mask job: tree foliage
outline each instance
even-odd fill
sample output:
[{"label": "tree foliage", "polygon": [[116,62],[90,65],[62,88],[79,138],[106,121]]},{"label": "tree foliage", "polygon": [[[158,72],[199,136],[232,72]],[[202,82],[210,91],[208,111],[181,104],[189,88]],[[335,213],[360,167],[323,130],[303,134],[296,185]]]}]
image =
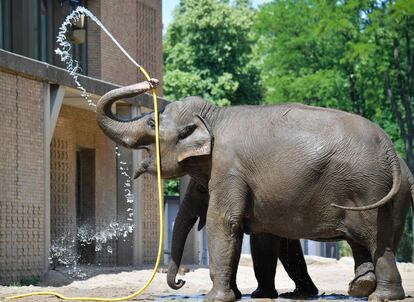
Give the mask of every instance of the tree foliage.
[{"label": "tree foliage", "polygon": [[174,20],[168,28],[164,40],[164,63],[165,71],[164,76],[165,82],[164,91],[167,98],[175,100],[191,95],[199,95],[205,99],[221,106],[226,106],[231,104],[258,103],[262,97],[262,90],[259,82],[260,78],[258,69],[251,63],[253,42],[251,30],[253,22],[253,13],[249,1],[241,0],[230,3],[230,1],[206,0],[181,0],[174,14]]},{"label": "tree foliage", "polygon": [[[174,14],[174,20],[168,28],[164,37],[164,95],[171,100],[178,100],[189,95],[197,95],[220,106],[243,104],[256,104],[260,102],[263,96],[259,70],[252,64],[253,34],[252,36],[253,11],[249,0],[226,1],[212,0],[181,0]],[[166,180],[165,185],[165,192],[169,195],[178,195],[178,180]]]},{"label": "tree foliage", "polygon": [[[357,113],[379,124],[392,138],[400,155],[406,160],[410,168],[414,173],[414,158],[413,151],[414,129],[412,111],[414,92],[414,0],[273,0],[254,11],[249,0],[181,0],[175,11],[174,20],[167,29],[164,39],[164,91],[167,98],[177,100],[189,95],[200,95],[205,99],[221,106],[245,104],[296,102],[326,107],[332,107]],[[412,251],[412,225],[409,218],[399,254],[399,260],[407,260]],[[178,184],[170,183],[167,190],[173,192]]]},{"label": "tree foliage", "polygon": [[167,196],[179,196],[180,192],[180,186],[179,179],[169,179],[164,181],[164,195]]},{"label": "tree foliage", "polygon": [[255,25],[256,37],[259,41],[255,53],[261,70],[266,91],[265,102],[272,103],[296,101],[314,105],[338,108],[360,114],[380,124],[397,143],[397,148],[407,160],[410,167],[414,171],[414,157],[412,157],[412,122],[411,103],[413,96],[412,73],[414,46],[412,40],[414,33],[413,14],[414,0],[387,1],[359,0],[326,1],[322,0],[278,0],[262,6],[257,15]]},{"label": "tree foliage", "polygon": [[[414,71],[414,0],[343,0],[337,1],[315,0],[274,0],[259,9],[254,26],[258,42],[255,52],[258,65],[261,70],[265,90],[265,103],[298,102],[327,107],[333,107],[357,113],[366,117],[377,123],[388,133],[395,143],[398,151],[406,160],[409,167],[414,173],[413,138],[414,134],[412,108],[414,89],[413,81]],[[400,260],[410,260],[407,255],[412,255],[412,227],[407,222],[408,230],[405,234],[399,256]]]}]

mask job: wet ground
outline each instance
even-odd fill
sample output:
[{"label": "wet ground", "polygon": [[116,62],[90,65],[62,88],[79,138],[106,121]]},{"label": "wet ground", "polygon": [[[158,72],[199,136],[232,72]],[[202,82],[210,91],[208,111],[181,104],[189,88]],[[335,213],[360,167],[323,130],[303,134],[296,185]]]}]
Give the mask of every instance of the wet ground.
[{"label": "wet ground", "polygon": [[[78,280],[68,277],[66,270],[50,271],[37,286],[0,286],[0,301],[3,302],[4,296],[35,291],[57,291],[68,296],[122,297],[134,292],[144,284],[151,274],[151,268],[119,268],[95,267],[82,267],[82,273],[86,274],[85,280]],[[348,283],[353,278],[353,258],[344,258],[338,260],[314,257],[308,257],[307,260],[309,273],[320,290],[320,296],[307,301],[330,301],[334,300],[341,301],[351,301],[356,300],[346,295]],[[165,269],[160,269],[153,282],[143,294],[133,299],[133,301],[203,301],[203,295],[207,293],[211,287],[208,268],[204,267],[188,267],[190,271],[179,277],[187,282],[178,292],[167,287]],[[239,267],[237,278],[238,287],[243,292],[243,301],[253,301],[249,295],[257,286],[250,259],[243,258]],[[407,297],[404,301],[414,301],[414,278],[414,264],[398,264],[399,269],[402,276],[403,284]],[[293,290],[294,284],[279,264],[276,279],[276,286],[279,293],[289,292]],[[54,297],[39,296],[21,299],[15,301],[36,302],[44,301],[49,302],[61,301]],[[278,299],[278,301],[293,301],[285,299]],[[267,301],[264,299],[256,301]]]},{"label": "wet ground", "polygon": [[[305,300],[308,301],[322,301],[320,300],[327,301],[367,301],[367,298],[357,298],[351,297],[347,295],[337,294],[322,294]],[[182,300],[193,301],[203,301],[204,295],[169,295],[165,296],[159,297],[159,301],[178,301]],[[249,294],[247,294],[242,297],[242,301],[264,301],[266,300],[269,301],[273,299],[251,299]],[[288,299],[279,298],[272,300],[283,301],[293,301]],[[299,299],[294,301],[300,301]]]}]

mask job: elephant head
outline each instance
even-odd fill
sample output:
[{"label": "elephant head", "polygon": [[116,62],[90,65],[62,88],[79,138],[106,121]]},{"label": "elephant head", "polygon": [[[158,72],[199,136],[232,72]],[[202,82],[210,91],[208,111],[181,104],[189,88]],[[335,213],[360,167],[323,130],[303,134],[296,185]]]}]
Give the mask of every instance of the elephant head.
[{"label": "elephant head", "polygon": [[[189,97],[184,101],[172,102],[159,112],[159,131],[162,173],[163,178],[179,177],[188,174],[182,163],[187,159],[195,157],[210,155],[212,146],[212,136],[211,129],[206,119],[216,107],[197,97]],[[111,108],[114,102],[121,99],[132,97],[150,90],[157,82],[154,78],[151,82],[144,82],[113,90],[104,95],[97,104],[97,122],[105,134],[117,143],[127,148],[144,149],[149,152],[149,157],[141,163],[135,173],[135,178],[146,172],[155,173],[155,129],[154,112],[131,120],[121,120],[113,114]]]},{"label": "elephant head", "polygon": [[[188,169],[194,168],[194,162],[190,159],[201,158],[203,167],[208,166],[209,158],[212,150],[213,138],[211,127],[214,122],[214,117],[220,109],[197,97],[189,97],[182,101],[172,102],[159,112],[159,132],[162,174],[162,178],[179,177],[188,173]],[[104,95],[97,104],[97,123],[106,135],[119,144],[128,148],[147,150],[150,156],[142,161],[135,172],[134,179],[145,173],[156,173],[155,158],[155,126],[154,113],[147,114],[130,120],[122,120],[114,115],[111,108],[116,101],[138,95],[150,90],[159,82],[153,78],[150,82],[144,82],[113,90]],[[205,226],[209,195],[204,182],[204,187],[192,178],[176,218],[172,238],[171,259],[168,270],[167,281],[171,288],[178,289],[186,283],[182,280],[175,281],[182,257],[186,238],[199,217],[198,229],[201,230]],[[197,175],[198,171],[191,174]]]},{"label": "elephant head", "polygon": [[167,280],[168,285],[173,289],[179,289],[186,283],[181,278],[176,282],[175,280],[181,261],[187,236],[199,217],[198,231],[204,227],[206,220],[207,211],[209,196],[208,191],[201,185],[197,183],[192,179],[191,179],[177,215],[175,221],[172,235],[171,258],[168,269]]}]

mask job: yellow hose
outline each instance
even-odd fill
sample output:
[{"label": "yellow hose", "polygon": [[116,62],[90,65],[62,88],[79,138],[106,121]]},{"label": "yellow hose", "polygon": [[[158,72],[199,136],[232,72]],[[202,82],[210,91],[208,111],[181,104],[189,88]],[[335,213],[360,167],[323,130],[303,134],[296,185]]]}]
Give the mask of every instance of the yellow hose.
[{"label": "yellow hose", "polygon": [[[16,299],[33,296],[54,296],[63,300],[82,301],[124,301],[129,300],[137,296],[143,292],[150,284],[154,278],[157,272],[160,262],[162,254],[163,246],[164,231],[163,224],[163,195],[161,178],[161,174],[159,136],[158,106],[156,90],[153,86],[152,92],[154,107],[155,122],[156,136],[156,155],[157,175],[158,197],[159,203],[159,207],[160,225],[159,223],[160,232],[157,258],[155,266],[153,272],[151,276],[148,280],[139,290],[132,294],[128,296],[116,298],[109,298],[87,297],[68,297],[53,291],[38,292],[34,292],[20,295],[10,296],[6,297],[6,299]],[[148,82],[150,81],[150,77],[144,68],[140,66],[140,70],[143,74]]]}]

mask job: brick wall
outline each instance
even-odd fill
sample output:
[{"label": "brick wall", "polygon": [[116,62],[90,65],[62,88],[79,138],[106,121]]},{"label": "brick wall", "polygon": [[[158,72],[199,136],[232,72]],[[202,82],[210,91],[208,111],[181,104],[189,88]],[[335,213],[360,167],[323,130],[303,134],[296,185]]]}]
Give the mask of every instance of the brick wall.
[{"label": "brick wall", "polygon": [[[162,68],[163,64],[162,49],[162,7],[161,0],[120,0],[118,5],[114,5],[112,1],[89,0],[88,7],[102,22],[132,57],[147,70],[151,77],[156,77],[161,81],[158,91],[159,95],[162,95]],[[89,75],[111,82],[123,85],[128,85],[144,79],[138,70],[114,44],[106,34],[98,30],[96,25],[89,21],[88,26],[88,71]]]},{"label": "brick wall", "polygon": [[[162,96],[162,79],[163,67],[162,44],[162,0],[120,0],[118,5],[113,5],[113,1],[88,0],[88,7],[102,22],[132,57],[145,68],[151,77],[156,77],[161,81],[157,93]],[[88,56],[89,62],[88,69],[89,75],[122,85],[126,85],[145,80],[142,76],[119,49],[115,46],[108,36],[97,29],[96,25],[88,22]],[[139,214],[143,219],[142,223],[143,241],[143,262],[152,263],[155,259],[158,247],[158,236],[159,232],[158,219],[158,206],[155,177],[146,175],[140,179],[142,189],[135,202],[141,202],[143,213]]]},{"label": "brick wall", "polygon": [[[95,173],[96,189],[96,214],[96,231],[104,229],[111,221],[128,222],[121,218],[123,213],[116,213],[125,201],[122,184],[118,184],[118,202],[117,198],[117,183],[116,178],[117,171],[115,155],[115,144],[103,134],[96,124],[94,112],[63,105],[58,120],[51,146],[51,224],[52,241],[66,233],[75,233],[76,223],[76,190],[75,186],[76,178],[76,148],[83,148],[95,149],[96,155]],[[145,175],[140,178],[141,186],[141,191],[135,198],[136,202],[142,202],[142,213],[135,213],[143,218],[142,225],[143,237],[142,246],[144,263],[151,263],[155,261],[158,247],[159,225],[157,194],[155,176]],[[109,241],[113,254],[106,253],[106,246],[103,246],[103,250],[96,254],[96,262],[103,264],[117,264],[117,250],[115,241]],[[132,262],[132,259],[124,259],[124,262]],[[121,251],[124,255],[126,251]]]},{"label": "brick wall", "polygon": [[[95,219],[96,223],[95,230],[99,231],[108,226],[110,221],[116,220],[116,175],[115,144],[107,138],[97,126],[94,112],[64,105],[61,109],[51,147],[51,219],[51,226],[52,240],[62,236],[61,230],[70,230],[75,234],[76,220],[76,152],[77,148],[95,149]],[[104,264],[115,264],[117,255],[103,251],[96,254],[96,262]],[[110,242],[112,250],[116,252],[115,241]],[[53,175],[61,175],[57,178]]]},{"label": "brick wall", "polygon": [[[88,75],[97,78],[101,78],[101,46],[100,48],[101,40],[101,29],[96,25],[97,24],[86,17],[87,27],[87,37],[88,69]],[[88,3],[88,9],[99,19],[101,19],[101,13],[100,15],[101,5],[101,1],[97,0],[89,0]]]},{"label": "brick wall", "polygon": [[[137,7],[137,16],[136,20],[137,24],[136,26],[137,30],[137,60],[148,72],[150,76],[160,79],[160,84],[157,93],[162,96],[163,55],[162,52],[162,5],[161,0],[138,0]],[[139,80],[143,79],[140,74]]]},{"label": "brick wall", "polygon": [[[7,73],[0,72],[0,271],[0,283],[7,283],[42,273],[47,264],[45,260],[49,252],[45,250],[45,199],[45,173],[43,91],[43,82]],[[63,105],[59,117],[51,146],[51,239],[59,237],[65,229],[74,230],[76,213],[76,147],[91,148],[96,149],[96,223],[104,225],[116,217],[116,160],[114,160],[114,144],[98,129],[93,112]],[[162,29],[161,0],[119,0],[118,6],[107,0],[88,0],[88,7],[108,28],[134,58],[145,67],[151,76],[162,80]],[[88,72],[90,76],[123,85],[134,83],[143,79],[140,73],[92,22],[88,22]],[[147,263],[154,261],[158,244],[158,208],[155,177],[146,175],[140,181],[141,191],[136,198],[141,205],[142,213],[136,214],[143,218],[142,226],[143,240],[143,260]],[[98,253],[96,260],[105,263],[115,263],[116,254]],[[162,94],[162,84],[157,93]]]},{"label": "brick wall", "polygon": [[42,273],[45,266],[44,223],[45,200],[44,191],[44,148],[43,92],[42,83],[16,75],[0,72],[0,135],[1,139],[0,150],[0,283],[5,284]]},{"label": "brick wall", "polygon": [[151,175],[146,174],[141,176],[142,180],[142,184],[139,199],[143,204],[143,216],[143,224],[142,222],[143,230],[143,262],[148,264],[149,263],[153,263],[156,259],[158,249],[159,225],[158,202],[157,194],[156,177]]}]

